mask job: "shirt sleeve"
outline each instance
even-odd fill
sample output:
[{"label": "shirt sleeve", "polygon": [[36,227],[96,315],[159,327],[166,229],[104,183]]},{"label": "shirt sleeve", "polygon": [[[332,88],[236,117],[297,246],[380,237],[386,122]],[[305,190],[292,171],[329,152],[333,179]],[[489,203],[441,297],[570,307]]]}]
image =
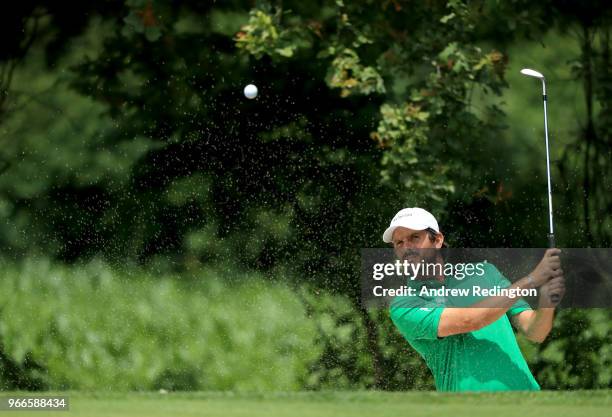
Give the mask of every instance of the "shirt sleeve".
[{"label": "shirt sleeve", "polygon": [[[491,281],[494,285],[498,285],[502,288],[510,287],[511,283],[493,264],[487,263],[485,267],[487,275],[488,273]],[[531,310],[530,306],[523,298],[519,298],[508,310],[506,314],[509,319],[513,316],[526,310]]]},{"label": "shirt sleeve", "polygon": [[402,297],[394,300],[390,308],[390,315],[393,322],[403,336],[408,340],[415,340],[419,339],[434,340],[438,338],[438,327],[441,315],[443,310],[443,306],[438,305],[433,302],[425,300],[419,297]]}]

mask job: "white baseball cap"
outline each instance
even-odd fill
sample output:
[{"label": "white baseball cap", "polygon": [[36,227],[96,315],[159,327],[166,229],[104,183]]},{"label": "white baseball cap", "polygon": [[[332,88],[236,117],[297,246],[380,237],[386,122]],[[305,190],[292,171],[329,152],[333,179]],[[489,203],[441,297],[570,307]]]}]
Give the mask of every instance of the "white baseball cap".
[{"label": "white baseball cap", "polygon": [[397,213],[392,220],[389,227],[385,231],[383,235],[383,241],[386,243],[391,243],[393,233],[397,227],[403,227],[415,230],[424,230],[430,228],[437,232],[435,233],[440,233],[438,223],[435,217],[429,212],[421,208],[415,207],[410,208],[404,208]]}]

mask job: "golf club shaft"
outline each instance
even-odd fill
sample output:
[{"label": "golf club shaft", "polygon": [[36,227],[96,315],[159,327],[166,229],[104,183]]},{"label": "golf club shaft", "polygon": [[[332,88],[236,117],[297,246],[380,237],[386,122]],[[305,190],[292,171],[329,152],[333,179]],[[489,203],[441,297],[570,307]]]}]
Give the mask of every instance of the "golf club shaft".
[{"label": "golf club shaft", "polygon": [[543,93],[544,119],[545,131],[546,159],[547,184],[548,188],[549,228],[549,238],[550,242],[554,247],[554,230],[553,221],[552,188],[551,183],[550,162],[549,139],[548,131],[547,112],[547,97],[546,92],[545,81],[542,79]]},{"label": "golf club shaft", "polygon": [[[553,221],[552,196],[551,176],[550,169],[550,162],[549,141],[547,117],[547,99],[545,81],[546,80],[542,79],[543,96],[544,116],[545,133],[546,155],[547,184],[548,188],[548,197],[549,219],[549,233],[548,237],[549,243],[549,248],[555,248],[555,242]],[[555,294],[551,294],[551,302],[555,303],[555,304],[559,302],[559,296]]]}]

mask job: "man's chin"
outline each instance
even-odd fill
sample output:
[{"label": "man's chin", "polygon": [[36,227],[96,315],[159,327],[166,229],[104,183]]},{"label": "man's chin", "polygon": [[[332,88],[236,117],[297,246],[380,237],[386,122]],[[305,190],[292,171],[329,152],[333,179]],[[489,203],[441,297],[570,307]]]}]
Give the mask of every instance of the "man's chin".
[{"label": "man's chin", "polygon": [[409,255],[405,255],[401,257],[402,262],[406,262],[409,264],[419,264],[424,261],[425,261],[425,258],[420,254],[411,254]]}]

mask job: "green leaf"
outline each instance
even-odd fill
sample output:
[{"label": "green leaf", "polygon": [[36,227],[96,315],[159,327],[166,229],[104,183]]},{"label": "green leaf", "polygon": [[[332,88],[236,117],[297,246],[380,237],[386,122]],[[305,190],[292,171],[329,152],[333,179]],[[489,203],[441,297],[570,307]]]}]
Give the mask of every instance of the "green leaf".
[{"label": "green leaf", "polygon": [[144,32],[145,36],[148,41],[153,42],[157,41],[161,36],[162,34],[161,29],[157,26],[150,26],[152,27],[147,27]]},{"label": "green leaf", "polygon": [[456,16],[454,12],[452,13],[451,13],[442,17],[440,20],[440,22],[445,24],[447,23]]},{"label": "green leaf", "polygon": [[285,57],[289,57],[293,56],[294,52],[294,48],[290,46],[287,46],[283,48],[278,48],[275,50],[278,55]]}]

